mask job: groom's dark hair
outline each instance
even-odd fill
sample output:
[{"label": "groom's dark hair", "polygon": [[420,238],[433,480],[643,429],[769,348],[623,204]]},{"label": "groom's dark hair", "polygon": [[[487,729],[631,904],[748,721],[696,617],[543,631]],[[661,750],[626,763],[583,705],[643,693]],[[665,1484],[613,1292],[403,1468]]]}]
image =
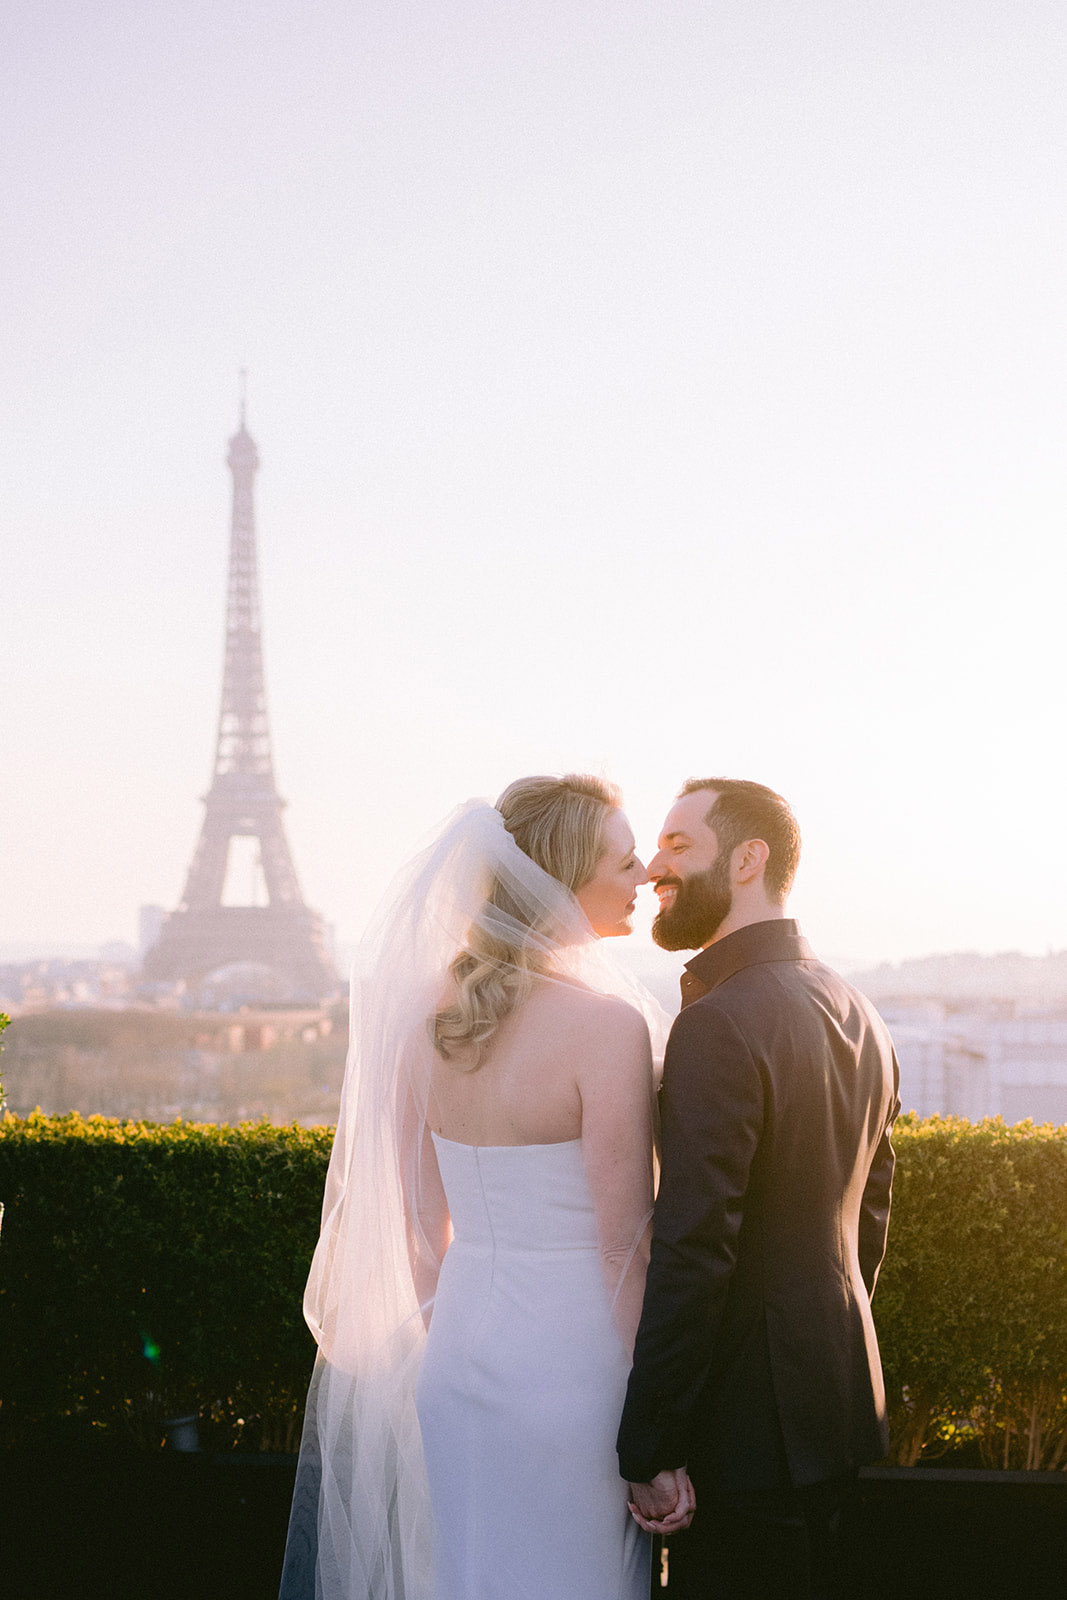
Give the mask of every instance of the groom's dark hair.
[{"label": "groom's dark hair", "polygon": [[764,878],[768,894],[779,900],[784,900],[793,883],[800,857],[800,832],[795,818],[786,801],[774,791],[756,782],[722,778],[691,778],[686,781],[679,793],[678,799],[703,790],[714,791],[716,797],[705,817],[706,824],[715,832],[720,849],[728,856],[739,845],[751,839],[761,839],[767,844],[769,853]]}]

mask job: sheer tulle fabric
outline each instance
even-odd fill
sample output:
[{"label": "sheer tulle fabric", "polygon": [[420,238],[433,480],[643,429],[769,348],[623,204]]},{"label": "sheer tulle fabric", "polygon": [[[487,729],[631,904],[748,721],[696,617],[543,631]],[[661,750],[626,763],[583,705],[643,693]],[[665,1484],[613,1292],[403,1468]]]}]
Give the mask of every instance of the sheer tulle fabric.
[{"label": "sheer tulle fabric", "polygon": [[432,841],[398,877],[363,942],[353,980],[351,1044],[325,1192],[321,1232],[306,1289],[303,1311],[319,1346],[309,1395],[279,1600],[433,1600],[432,1518],[414,1397],[428,1309],[440,1261],[413,1221],[426,1149],[425,1108],[433,1051],[431,1024],[455,957],[478,926],[517,952],[516,967],[532,964],[542,977],[624,997],[645,1012],[656,1040],[663,1028],[662,1013],[639,984],[609,962],[573,895],[519,850],[496,810],[485,801],[470,801],[452,815]]}]

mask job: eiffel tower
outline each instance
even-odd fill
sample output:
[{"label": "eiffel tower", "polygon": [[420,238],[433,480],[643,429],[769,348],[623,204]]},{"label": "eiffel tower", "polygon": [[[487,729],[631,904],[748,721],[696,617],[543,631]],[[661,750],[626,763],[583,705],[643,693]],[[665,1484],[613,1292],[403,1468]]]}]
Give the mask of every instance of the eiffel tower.
[{"label": "eiffel tower", "polygon": [[[247,998],[294,1002],[319,1001],[337,987],[337,979],[325,951],[321,916],[304,904],[282,819],[284,803],[276,789],[270,742],[263,667],[252,482],[259,463],[257,448],[245,425],[245,400],[242,392],[238,430],[229,443],[227,462],[233,478],[233,492],[224,668],[213,778],[206,798],[202,827],[179,907],[165,919],[158,942],[145,953],[143,977],[146,982],[184,982],[194,993],[224,980],[220,969],[237,968],[231,979]],[[253,891],[239,881],[241,860],[252,867]]]}]

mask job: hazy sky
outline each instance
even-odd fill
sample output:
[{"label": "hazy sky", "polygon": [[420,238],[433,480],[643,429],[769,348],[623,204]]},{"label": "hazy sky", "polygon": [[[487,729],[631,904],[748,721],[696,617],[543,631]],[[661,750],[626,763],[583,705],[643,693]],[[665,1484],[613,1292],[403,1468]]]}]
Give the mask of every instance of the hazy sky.
[{"label": "hazy sky", "polygon": [[1067,13],[1059,0],[539,0],[8,1],[0,18],[2,533],[0,640],[0,945],[133,938],[139,903],[176,903],[201,820],[220,686],[229,500],[225,445],[237,422],[237,370],[249,367],[249,425],[261,452],[257,502],[266,656],[276,765],[305,896],[351,940],[399,861],[454,803],[534,770],[601,769],[622,782],[646,853],[673,792],[688,774],[755,776],[788,794],[806,837],[794,908],[824,952],[862,959],[958,948],[1039,950],[1067,945],[1064,713]]}]

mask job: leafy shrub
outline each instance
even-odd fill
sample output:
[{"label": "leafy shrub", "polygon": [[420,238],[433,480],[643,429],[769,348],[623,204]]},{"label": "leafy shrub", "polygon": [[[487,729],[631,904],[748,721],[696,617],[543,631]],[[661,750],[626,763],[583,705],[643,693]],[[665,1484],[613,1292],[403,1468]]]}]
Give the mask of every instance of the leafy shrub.
[{"label": "leafy shrub", "polygon": [[[3,1032],[10,1023],[10,1018],[7,1013],[0,1011],[0,1036],[2,1036]],[[4,1108],[5,1100],[3,1088],[2,1077],[0,1077],[0,1114]],[[0,1043],[0,1053],[2,1053],[2,1043]]]},{"label": "leafy shrub", "polygon": [[[159,1445],[165,1418],[196,1411],[205,1445],[272,1450],[294,1450],[315,1347],[300,1314],[303,1288],[317,1232],[332,1130],[270,1126],[161,1125],[38,1115],[0,1120],[0,1197],[9,1207],[0,1252],[0,1398],[4,1443],[31,1441],[47,1433],[93,1431],[145,1446]],[[894,1135],[898,1161],[889,1249],[874,1301],[891,1413],[893,1459],[907,1465],[969,1439],[991,1465],[1029,1467],[1067,1466],[1067,1130],[907,1117]]]},{"label": "leafy shrub", "polygon": [[317,1233],[332,1130],[294,1127],[124,1123],[74,1115],[52,1118],[39,1114],[0,1121],[0,1195],[8,1204],[0,1257],[0,1416],[5,1444],[39,1437],[42,1429],[97,1430],[144,1445],[158,1444],[169,1416],[199,1411],[206,1442],[265,1449],[295,1449],[314,1347],[300,1313],[303,1288]]},{"label": "leafy shrub", "polygon": [[955,1118],[902,1118],[893,1137],[898,1158],[888,1252],[873,1305],[885,1369],[895,1461],[908,1465],[968,1437],[976,1441],[987,1465],[1024,1468],[1063,1466],[1067,1449],[1067,1130],[1021,1124],[1009,1128],[999,1118],[974,1125]]}]

